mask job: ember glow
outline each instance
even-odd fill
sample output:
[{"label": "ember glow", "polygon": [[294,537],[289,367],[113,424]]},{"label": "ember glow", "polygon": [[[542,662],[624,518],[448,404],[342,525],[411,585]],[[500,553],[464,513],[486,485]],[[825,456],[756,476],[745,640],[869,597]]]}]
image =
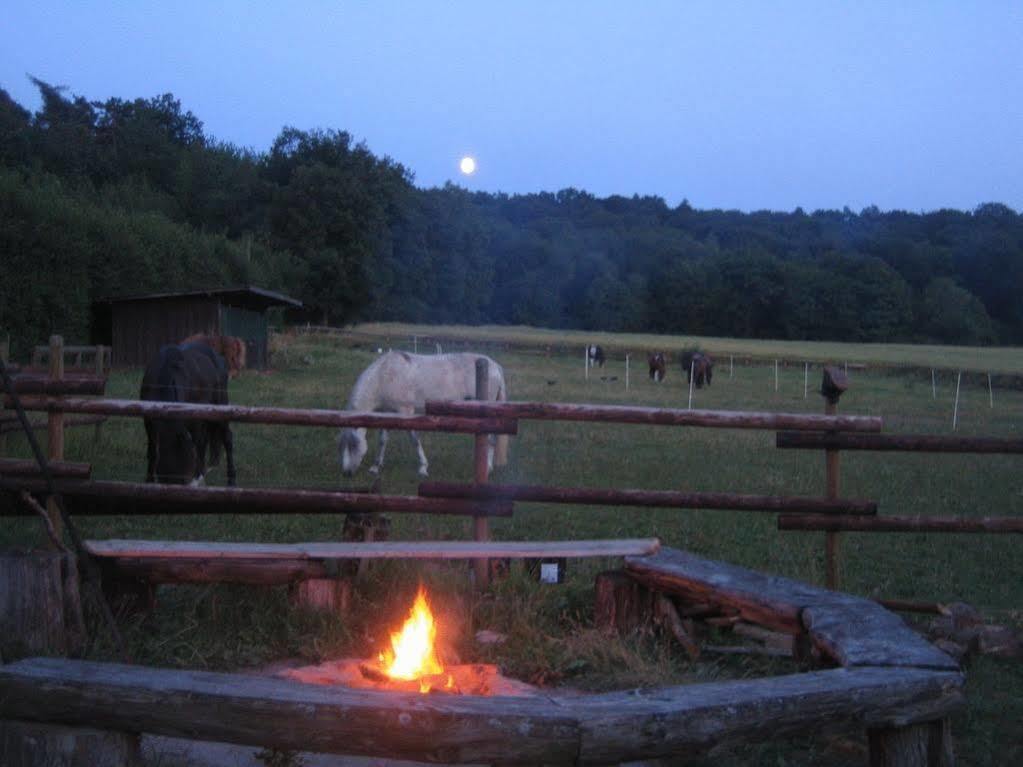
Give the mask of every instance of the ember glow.
[{"label": "ember glow", "polygon": [[[435,656],[435,643],[437,628],[435,620],[426,597],[425,590],[420,586],[416,599],[401,630],[391,634],[391,648],[380,654],[379,658],[383,673],[392,679],[403,680],[415,680],[444,673],[444,668]],[[424,679],[420,685],[420,692],[429,692],[431,684]],[[453,683],[449,675],[448,680],[449,687]]]}]

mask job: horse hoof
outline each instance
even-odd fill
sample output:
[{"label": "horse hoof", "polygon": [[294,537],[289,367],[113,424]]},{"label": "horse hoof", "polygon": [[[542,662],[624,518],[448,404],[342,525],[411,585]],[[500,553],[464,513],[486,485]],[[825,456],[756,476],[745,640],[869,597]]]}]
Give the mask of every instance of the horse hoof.
[{"label": "horse hoof", "polygon": [[368,468],[369,473],[376,475],[380,473],[380,467],[376,465],[374,465]]},{"label": "horse hoof", "polygon": [[417,472],[419,477],[422,478],[427,478],[428,476],[428,471],[426,467],[420,467]]}]

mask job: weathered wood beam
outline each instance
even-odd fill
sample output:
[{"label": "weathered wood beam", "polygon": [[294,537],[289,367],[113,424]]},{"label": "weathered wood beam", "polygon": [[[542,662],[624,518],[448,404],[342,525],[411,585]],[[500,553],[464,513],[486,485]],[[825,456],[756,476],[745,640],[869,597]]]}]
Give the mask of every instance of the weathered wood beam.
[{"label": "weathered wood beam", "polygon": [[302,750],[451,763],[595,765],[699,753],[728,741],[756,742],[811,731],[825,725],[878,728],[909,725],[941,718],[963,706],[963,678],[960,674],[909,669],[840,669],[769,678],[583,696],[523,698],[431,695],[335,688],[246,675],[156,669],[61,659],[36,658],[0,667],[0,717],[263,746],[283,750]]},{"label": "weathered wood beam", "polygon": [[331,577],[331,570],[324,561],[312,559],[245,559],[208,557],[204,558],[115,557],[102,559],[104,576],[113,579],[136,579],[156,584],[209,583],[229,583],[253,585],[279,585],[314,579],[325,579]]},{"label": "weathered wood beam", "polygon": [[443,482],[424,482],[419,485],[419,496],[430,497],[487,500],[498,500],[591,505],[733,510],[775,512],[783,511],[825,514],[850,514],[863,515],[876,513],[878,505],[874,501],[851,499],[832,499],[794,496],[790,497],[728,493],[603,489],[493,484],[467,484]]},{"label": "weathered wood beam", "polygon": [[848,516],[839,518],[831,516],[813,515],[783,514],[778,517],[777,524],[779,530],[794,531],[882,532],[889,533],[1023,533],[1023,517],[981,517],[977,518],[959,517],[897,516]]},{"label": "weathered wood beam", "polygon": [[[41,477],[41,471],[37,462],[31,459],[22,459],[0,458],[0,477]],[[85,463],[62,461],[47,462],[49,469],[53,478],[82,479],[88,479],[91,473],[91,464]]]},{"label": "weathered wood beam", "polygon": [[360,413],[338,410],[281,408],[254,406],[199,404],[112,399],[26,397],[21,400],[24,410],[123,416],[304,426],[316,426],[451,432],[456,433],[516,434],[517,425],[514,419],[504,417],[488,418],[475,418],[423,415],[403,415],[383,413]]},{"label": "weathered wood beam", "polygon": [[[120,514],[172,515],[177,514],[309,514],[361,512],[422,513],[427,514],[512,516],[512,504],[504,501],[463,501],[367,493],[281,488],[197,487],[146,483],[128,483],[108,481],[81,481],[58,480],[53,487],[64,498],[71,514],[85,516]],[[0,478],[0,490],[11,492],[27,491],[38,496],[46,495],[46,485],[41,479]],[[0,505],[0,515],[21,515],[26,513],[18,506]]]},{"label": "weathered wood beam", "polygon": [[781,429],[821,431],[826,430],[868,432],[880,432],[883,422],[879,416],[848,416],[758,412],[671,409],[630,406],[592,405],[534,402],[427,401],[426,414],[435,416],[488,417],[500,417],[518,419],[556,420],[636,424],[777,430]]},{"label": "weathered wood beam", "polygon": [[460,559],[509,557],[514,558],[557,557],[648,556],[656,553],[660,547],[659,539],[610,539],[604,540],[489,542],[463,541],[399,541],[344,543],[326,543],[316,542],[287,544],[128,540],[87,541],[86,546],[95,557],[167,558],[308,559],[348,559],[369,558],[392,559]]},{"label": "weathered wood beam", "polygon": [[843,433],[833,434],[805,432],[781,431],[776,434],[776,447],[784,449],[827,449],[881,451],[902,451],[956,453],[997,453],[1016,454],[1023,453],[1023,439],[982,437],[963,437],[940,435]]},{"label": "weathered wood beam", "polygon": [[696,602],[735,607],[744,620],[790,634],[806,633],[814,644],[836,662],[844,666],[900,666],[947,670],[956,670],[959,665],[909,628],[900,618],[870,600],[824,589],[778,576],[769,575],[726,563],[713,561],[671,548],[663,548],[656,556],[626,559],[626,572],[651,588]]}]

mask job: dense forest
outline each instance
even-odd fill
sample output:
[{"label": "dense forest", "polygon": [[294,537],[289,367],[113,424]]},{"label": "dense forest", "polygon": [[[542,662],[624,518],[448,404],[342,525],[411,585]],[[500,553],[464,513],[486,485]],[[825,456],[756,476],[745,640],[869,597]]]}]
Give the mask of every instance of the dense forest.
[{"label": "dense forest", "polygon": [[466,323],[509,323],[553,327],[773,338],[982,344],[1023,342],[1023,216],[1001,204],[987,203],[973,211],[941,210],[928,213],[836,210],[749,213],[668,206],[661,197],[597,197],[577,189],[522,195],[471,192],[455,185],[417,189],[412,172],[393,160],[376,156],[344,131],[284,128],[266,152],[240,148],[207,135],[200,120],[169,94],[150,99],[91,101],[36,79],[43,105],[33,115],[0,90],[0,333],[7,331],[18,354],[55,331],[74,341],[88,340],[91,302],[103,296],[253,283],[305,301],[313,321],[337,324],[364,319]]}]

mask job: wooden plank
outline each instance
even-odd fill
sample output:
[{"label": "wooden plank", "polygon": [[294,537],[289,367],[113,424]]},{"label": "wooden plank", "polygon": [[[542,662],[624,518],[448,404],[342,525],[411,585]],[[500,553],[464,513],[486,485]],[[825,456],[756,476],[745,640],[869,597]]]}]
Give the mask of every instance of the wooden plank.
[{"label": "wooden plank", "polygon": [[[0,476],[11,477],[41,477],[41,471],[37,462],[31,459],[0,459]],[[54,478],[88,479],[91,473],[91,464],[86,463],[62,461],[48,462],[49,471]]]},{"label": "wooden plank", "polygon": [[949,656],[935,647],[914,631],[898,616],[870,600],[855,599],[838,604],[818,603],[807,606],[802,613],[803,622],[814,644],[845,667],[865,666],[909,666],[942,670],[958,670],[958,664]]},{"label": "wooden plank", "polygon": [[850,516],[838,518],[832,516],[783,514],[778,516],[777,525],[779,530],[792,531],[823,531],[909,533],[1023,533],[1023,517],[988,517],[970,518],[966,517],[892,516]]},{"label": "wooden plank", "polygon": [[824,449],[886,451],[904,451],[950,453],[995,453],[1016,454],[1023,453],[1023,438],[963,437],[942,435],[845,433],[835,434],[782,431],[776,434],[776,447],[784,449]]},{"label": "wooden plank", "polygon": [[396,693],[329,687],[248,675],[155,669],[125,665],[37,658],[0,668],[0,717],[93,726],[109,729],[262,746],[269,748],[412,759],[443,763],[526,764],[571,764],[579,749],[579,724],[549,701],[512,698]]},{"label": "wooden plank", "polygon": [[778,576],[768,575],[734,565],[707,559],[671,548],[664,548],[653,557],[626,559],[626,572],[652,588],[684,597],[690,601],[734,607],[745,620],[792,634],[806,632],[814,643],[837,662],[846,666],[900,666],[955,670],[957,664],[913,631],[899,618],[872,601],[824,589]]},{"label": "wooden plank", "polygon": [[[501,501],[463,501],[380,494],[283,488],[195,487],[146,483],[128,483],[108,481],[79,481],[59,480],[54,483],[54,490],[63,497],[71,514],[85,516],[120,514],[174,515],[179,514],[311,514],[361,512],[417,513],[447,515],[473,515],[512,516],[512,504]],[[27,491],[38,496],[46,495],[46,485],[41,479],[0,478],[0,488],[9,492]],[[0,515],[25,515],[19,505],[0,505]]]},{"label": "wooden plank", "polygon": [[305,580],[330,578],[332,574],[330,568],[321,560],[300,559],[172,558],[147,557],[143,558],[117,557],[102,560],[104,577],[112,579],[137,579],[156,584],[207,583],[229,583],[266,586],[288,584]]},{"label": "wooden plank", "polygon": [[874,501],[851,499],[832,499],[809,497],[670,491],[598,489],[588,488],[487,484],[469,484],[442,482],[425,482],[418,485],[419,496],[467,499],[480,499],[591,505],[733,510],[774,512],[785,511],[825,514],[849,514],[866,515],[876,513],[877,505]]},{"label": "wooden plank", "polygon": [[705,752],[722,743],[765,741],[826,728],[854,729],[881,720],[901,724],[936,719],[964,706],[964,679],[961,674],[913,669],[838,669],[759,679],[612,693],[585,697],[570,709],[582,726],[579,764],[613,764],[641,758],[682,757]]},{"label": "wooden plank", "polygon": [[938,719],[962,707],[964,680],[961,674],[910,669],[839,669],[769,678],[581,696],[542,696],[530,698],[430,695],[326,687],[248,675],[156,669],[94,662],[36,658],[0,667],[0,715],[4,717],[262,746],[282,750],[301,750],[452,763],[521,764],[609,764],[644,759],[695,754],[728,741],[763,741],[830,726],[882,728]]},{"label": "wooden plank", "polygon": [[516,419],[560,420],[636,424],[779,430],[822,430],[879,432],[884,424],[879,416],[833,416],[806,414],[649,408],[650,407],[525,402],[426,401],[426,414],[439,416],[486,417],[502,417]]},{"label": "wooden plank", "polygon": [[86,541],[86,547],[96,557],[219,558],[262,559],[341,559],[364,558],[399,559],[470,559],[480,557],[495,558],[636,556],[641,557],[656,553],[660,546],[659,539],[648,539],[619,539],[548,542],[523,541],[511,542],[440,541],[436,542],[411,541],[361,542],[342,543],[316,542],[285,544],[178,541],[122,540]]},{"label": "wooden plank", "polygon": [[20,400],[26,411],[38,411],[122,416],[286,425],[410,430],[434,432],[517,434],[517,424],[513,418],[475,418],[423,415],[403,415],[384,413],[361,413],[339,410],[282,408],[141,401],[137,400],[29,397]]}]

